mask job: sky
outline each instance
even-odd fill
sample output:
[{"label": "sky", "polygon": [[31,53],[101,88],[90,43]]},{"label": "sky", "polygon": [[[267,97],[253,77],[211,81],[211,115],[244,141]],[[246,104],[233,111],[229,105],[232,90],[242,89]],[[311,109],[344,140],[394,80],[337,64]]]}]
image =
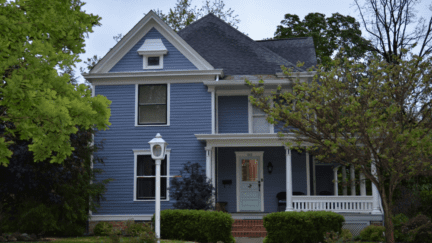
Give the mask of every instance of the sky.
[{"label": "sky", "polygon": [[[240,21],[238,25],[239,31],[246,33],[254,40],[258,40],[273,37],[277,27],[284,18],[286,13],[299,15],[301,21],[308,13],[317,12],[330,16],[337,12],[344,15],[349,15],[356,18],[360,22],[359,12],[354,4],[354,0],[304,0],[300,1],[288,0],[225,0],[225,11],[231,8]],[[175,7],[178,0],[82,0],[87,3],[81,8],[88,13],[96,14],[101,17],[101,26],[96,26],[85,41],[86,46],[85,49],[86,53],[80,55],[80,59],[84,61],[95,55],[102,57],[117,43],[112,37],[120,34],[124,35],[150,11],[159,9],[164,13],[168,13],[169,9]],[[79,67],[87,67],[82,62],[77,64],[75,69],[79,83],[83,83],[84,79],[79,73]],[[430,16],[431,12],[423,1],[424,7],[419,11],[421,15]],[[197,6],[198,9],[204,4],[204,0],[192,0],[191,7]]]}]

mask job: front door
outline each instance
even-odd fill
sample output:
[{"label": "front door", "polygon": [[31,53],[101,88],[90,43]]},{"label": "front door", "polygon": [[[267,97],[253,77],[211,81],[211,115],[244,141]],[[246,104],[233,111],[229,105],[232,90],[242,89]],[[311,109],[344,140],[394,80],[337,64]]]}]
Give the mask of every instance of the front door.
[{"label": "front door", "polygon": [[237,188],[238,194],[237,199],[238,211],[242,212],[254,211],[256,212],[263,211],[263,186],[262,163],[262,156],[263,152],[237,152]]}]

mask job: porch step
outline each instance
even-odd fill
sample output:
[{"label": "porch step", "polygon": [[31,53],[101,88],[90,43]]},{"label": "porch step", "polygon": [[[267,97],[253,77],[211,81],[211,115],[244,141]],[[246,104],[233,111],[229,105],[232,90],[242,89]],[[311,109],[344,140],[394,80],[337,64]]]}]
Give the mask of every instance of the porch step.
[{"label": "porch step", "polygon": [[264,226],[263,225],[263,220],[235,220],[235,221],[232,226],[232,235],[235,237],[265,237],[267,233]]}]

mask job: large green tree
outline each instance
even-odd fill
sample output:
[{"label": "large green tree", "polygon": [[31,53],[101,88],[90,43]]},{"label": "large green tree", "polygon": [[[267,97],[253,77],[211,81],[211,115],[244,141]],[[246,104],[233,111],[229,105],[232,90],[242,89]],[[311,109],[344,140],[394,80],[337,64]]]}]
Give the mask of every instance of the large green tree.
[{"label": "large green tree", "polygon": [[342,55],[357,58],[364,56],[368,49],[370,43],[361,36],[360,25],[354,17],[342,15],[338,13],[334,13],[331,17],[326,18],[324,14],[320,13],[310,13],[301,20],[297,15],[287,14],[285,15],[285,19],[281,21],[281,25],[278,25],[275,34],[274,39],[301,37],[313,37],[318,64],[323,64],[327,66],[331,64],[333,54]]},{"label": "large green tree", "polygon": [[35,163],[50,158],[50,163],[61,163],[72,154],[73,148],[70,143],[70,135],[78,131],[77,125],[87,130],[95,124],[98,129],[106,129],[109,125],[110,110],[109,106],[111,102],[102,96],[92,97],[89,89],[84,85],[75,86],[71,84],[69,75],[59,74],[55,68],[71,67],[79,60],[78,55],[84,52],[84,39],[94,26],[99,25],[100,17],[85,12],[80,8],[85,4],[78,0],[22,0],[10,1],[0,0],[0,75],[2,79],[0,86],[0,123],[12,122],[14,126],[6,129],[5,133],[0,135],[0,164],[4,166],[8,164],[13,152],[9,149],[18,133],[20,139],[32,141],[27,147],[33,152]]},{"label": "large green tree", "polygon": [[238,28],[237,24],[240,22],[237,15],[233,15],[234,11],[231,8],[225,11],[225,3],[221,0],[215,0],[212,2],[206,0],[205,4],[198,10],[196,6],[192,8],[191,5],[192,0],[177,0],[176,6],[172,9],[170,9],[168,14],[164,14],[161,10],[154,10],[173,30],[177,32],[185,27],[189,25],[193,22],[209,13],[213,14],[220,18],[232,26]]},{"label": "large green tree", "polygon": [[[252,103],[265,111],[268,115],[268,121],[273,124],[280,122],[284,125],[285,131],[295,133],[295,143],[287,144],[292,148],[300,149],[307,144],[312,145],[306,149],[320,161],[339,164],[347,166],[354,165],[356,170],[362,172],[377,188],[381,197],[385,218],[386,236],[387,242],[394,242],[392,215],[392,199],[396,188],[401,182],[419,175],[431,176],[432,172],[432,96],[432,60],[414,56],[401,55],[401,59],[394,57],[398,64],[387,61],[375,53],[362,62],[346,58],[342,61],[337,59],[334,67],[329,71],[319,68],[313,82],[301,82],[293,78],[294,87],[292,92],[280,92],[280,88],[270,97],[263,96],[264,87],[253,87],[250,99]],[[274,99],[274,107],[267,105],[270,99]],[[371,172],[372,164],[376,166],[375,175]],[[285,69],[289,78],[292,73]],[[297,129],[288,129],[289,125]]]}]

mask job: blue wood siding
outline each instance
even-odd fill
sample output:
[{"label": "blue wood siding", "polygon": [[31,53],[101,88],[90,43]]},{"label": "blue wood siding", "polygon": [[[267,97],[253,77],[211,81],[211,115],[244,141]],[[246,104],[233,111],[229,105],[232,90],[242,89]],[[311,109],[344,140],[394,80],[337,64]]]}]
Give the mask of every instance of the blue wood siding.
[{"label": "blue wood siding", "polygon": [[[276,194],[282,191],[286,191],[286,153],[284,147],[238,147],[236,148],[218,148],[217,161],[217,179],[218,195],[217,200],[228,202],[226,209],[229,212],[236,212],[237,208],[236,199],[236,158],[235,151],[264,151],[263,161],[264,160],[263,168],[264,184],[264,212],[277,212],[277,203]],[[300,154],[296,151],[292,151],[292,164],[293,186],[293,191],[300,191],[307,195],[306,166],[306,158],[305,153]],[[272,162],[274,168],[271,174],[268,173],[267,166],[268,162]],[[227,185],[223,186],[222,180],[232,180],[232,185]]]},{"label": "blue wood siding", "polygon": [[218,133],[248,133],[248,96],[218,96]]},{"label": "blue wood siding", "polygon": [[[165,38],[154,28],[153,28],[123,57],[109,72],[125,72],[148,71],[158,71],[181,70],[196,70],[197,68],[179,51]],[[163,58],[163,69],[143,69],[143,56],[138,54],[137,50],[143,45],[146,39],[161,39],[166,48],[167,48],[168,52]]]},{"label": "blue wood siding", "polygon": [[[148,142],[159,132],[171,148],[170,163],[170,175],[179,175],[184,163],[189,161],[193,163],[197,162],[205,169],[205,153],[204,144],[198,141],[194,135],[200,133],[207,134],[211,133],[211,100],[211,94],[207,92],[207,87],[201,83],[189,83],[185,84],[171,84],[171,99],[170,103],[171,111],[170,126],[156,126],[134,127],[135,111],[135,85],[116,85],[96,86],[96,95],[103,95],[112,101],[111,108],[110,129],[105,131],[99,131],[95,136],[95,144],[99,143],[102,139],[106,139],[103,150],[98,151],[95,156],[104,158],[105,165],[95,164],[94,168],[104,169],[104,173],[96,177],[97,181],[109,178],[116,179],[107,185],[107,190],[105,194],[106,201],[101,200],[101,208],[93,215],[116,215],[129,214],[134,215],[153,214],[155,209],[155,201],[133,201],[134,155],[132,149],[150,149]],[[175,201],[171,197],[170,201],[161,201],[161,209],[170,209]]]}]

